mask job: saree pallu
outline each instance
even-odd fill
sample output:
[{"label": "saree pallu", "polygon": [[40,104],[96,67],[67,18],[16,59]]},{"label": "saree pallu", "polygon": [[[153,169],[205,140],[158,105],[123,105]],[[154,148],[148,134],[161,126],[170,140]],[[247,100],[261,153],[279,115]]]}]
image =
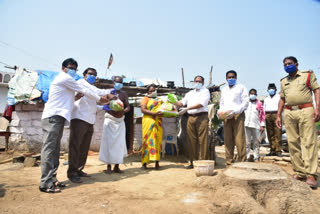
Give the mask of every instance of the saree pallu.
[{"label": "saree pallu", "polygon": [[[147,163],[151,161],[158,161],[160,160],[160,156],[162,140],[162,135],[163,131],[162,126],[162,117],[149,115],[144,115],[142,119],[142,164]],[[146,106],[149,111],[155,112],[159,111],[160,107],[163,102],[159,99],[150,99],[147,104]]]}]

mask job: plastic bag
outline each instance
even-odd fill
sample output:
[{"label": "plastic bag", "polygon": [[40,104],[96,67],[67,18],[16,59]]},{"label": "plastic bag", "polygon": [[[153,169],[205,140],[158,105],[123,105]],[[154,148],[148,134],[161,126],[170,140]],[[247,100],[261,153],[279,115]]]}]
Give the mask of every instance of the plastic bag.
[{"label": "plastic bag", "polygon": [[109,105],[110,109],[112,109],[114,111],[120,111],[124,109],[124,105],[122,101],[119,99],[115,100],[112,100]]},{"label": "plastic bag", "polygon": [[168,93],[168,100],[169,102],[174,104],[175,103],[178,101],[176,95],[172,94],[173,93]]},{"label": "plastic bag", "polygon": [[178,115],[178,113],[174,105],[168,102],[166,102],[162,104],[160,108],[160,111],[163,112],[163,117],[177,117]]}]

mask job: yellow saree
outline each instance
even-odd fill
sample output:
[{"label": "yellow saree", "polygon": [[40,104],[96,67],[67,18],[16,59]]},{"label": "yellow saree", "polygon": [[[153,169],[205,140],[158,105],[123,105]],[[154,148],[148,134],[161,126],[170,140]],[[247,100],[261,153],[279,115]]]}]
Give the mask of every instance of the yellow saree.
[{"label": "yellow saree", "polygon": [[[162,135],[163,131],[162,126],[162,117],[149,115],[144,115],[142,119],[142,164],[147,163],[151,161],[159,161],[160,159],[160,155],[162,139]],[[150,98],[146,106],[147,110],[154,112],[155,112],[159,111],[160,107],[163,102],[159,99],[154,99]]]}]

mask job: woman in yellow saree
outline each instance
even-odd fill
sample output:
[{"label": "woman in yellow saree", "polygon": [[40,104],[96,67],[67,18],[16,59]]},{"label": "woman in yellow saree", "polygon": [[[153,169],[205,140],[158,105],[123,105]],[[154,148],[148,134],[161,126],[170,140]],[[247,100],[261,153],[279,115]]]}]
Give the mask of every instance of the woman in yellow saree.
[{"label": "woman in yellow saree", "polygon": [[148,96],[143,98],[141,102],[141,111],[144,115],[142,119],[142,162],[142,169],[147,169],[147,164],[151,161],[155,161],[155,170],[160,168],[159,164],[163,130],[162,127],[162,117],[163,113],[159,111],[160,107],[163,102],[157,98],[157,93],[154,85],[149,85],[147,89]]}]

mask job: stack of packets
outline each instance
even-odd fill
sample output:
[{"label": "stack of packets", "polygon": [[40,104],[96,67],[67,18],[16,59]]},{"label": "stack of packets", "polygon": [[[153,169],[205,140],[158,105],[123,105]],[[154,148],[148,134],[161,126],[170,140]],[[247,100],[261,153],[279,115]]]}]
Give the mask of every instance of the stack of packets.
[{"label": "stack of packets", "polygon": [[166,117],[177,117],[178,115],[178,113],[176,107],[171,103],[176,103],[177,101],[177,99],[175,95],[170,93],[168,95],[168,101],[162,104],[160,108],[160,111],[163,112],[163,116]]}]

